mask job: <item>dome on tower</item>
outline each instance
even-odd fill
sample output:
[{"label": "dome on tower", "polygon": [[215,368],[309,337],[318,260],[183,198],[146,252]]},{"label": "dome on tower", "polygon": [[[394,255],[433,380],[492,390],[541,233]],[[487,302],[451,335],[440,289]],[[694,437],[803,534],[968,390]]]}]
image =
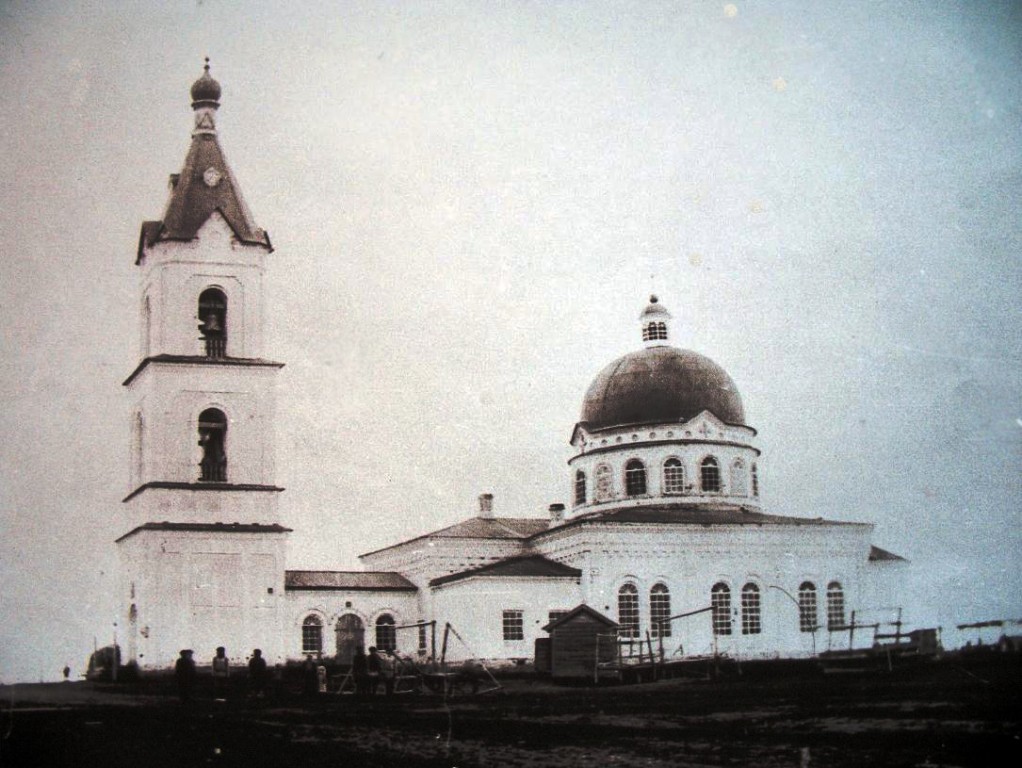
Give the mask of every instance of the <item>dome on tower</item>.
[{"label": "dome on tower", "polygon": [[708,410],[725,423],[745,426],[745,415],[740,395],[733,381],[723,368],[708,358],[695,352],[668,346],[655,346],[624,355],[605,367],[592,382],[585,396],[579,423],[591,431],[622,426],[686,421]]},{"label": "dome on tower", "polygon": [[211,76],[209,71],[210,67],[207,59],[202,76],[194,82],[191,88],[191,95],[193,102],[197,102],[210,101],[215,102],[219,101],[221,94],[221,85]]}]

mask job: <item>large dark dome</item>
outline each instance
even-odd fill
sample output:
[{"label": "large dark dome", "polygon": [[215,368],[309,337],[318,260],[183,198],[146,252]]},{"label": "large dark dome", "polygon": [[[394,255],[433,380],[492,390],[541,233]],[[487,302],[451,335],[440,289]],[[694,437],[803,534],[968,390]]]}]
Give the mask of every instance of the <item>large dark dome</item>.
[{"label": "large dark dome", "polygon": [[745,425],[745,416],[740,394],[728,374],[712,360],[695,352],[660,345],[625,355],[604,368],[591,384],[585,396],[580,421],[590,432],[618,426],[687,421],[706,409],[726,423]]}]

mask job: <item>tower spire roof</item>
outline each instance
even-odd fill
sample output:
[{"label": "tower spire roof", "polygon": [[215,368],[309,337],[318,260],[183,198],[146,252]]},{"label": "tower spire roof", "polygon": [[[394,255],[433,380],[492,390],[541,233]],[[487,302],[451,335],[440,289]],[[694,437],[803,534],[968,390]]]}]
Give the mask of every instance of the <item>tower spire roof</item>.
[{"label": "tower spire roof", "polygon": [[207,57],[203,73],[191,87],[192,107],[195,113],[195,125],[191,144],[180,174],[172,174],[170,196],[162,220],[143,222],[137,264],[141,259],[143,249],[163,240],[192,240],[214,212],[218,212],[228,224],[238,240],[244,243],[262,245],[272,251],[268,234],[257,226],[242,196],[240,188],[227,162],[218,140],[215,122],[216,112],[220,105],[221,86],[210,74],[209,61]]}]

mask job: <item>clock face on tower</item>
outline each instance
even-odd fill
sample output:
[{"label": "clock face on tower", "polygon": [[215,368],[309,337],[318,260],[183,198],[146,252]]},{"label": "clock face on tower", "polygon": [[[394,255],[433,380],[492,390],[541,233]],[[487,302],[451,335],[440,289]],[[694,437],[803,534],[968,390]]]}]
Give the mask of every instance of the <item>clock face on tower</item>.
[{"label": "clock face on tower", "polygon": [[223,175],[214,167],[209,167],[203,174],[203,179],[205,184],[210,187],[215,187],[220,181]]}]

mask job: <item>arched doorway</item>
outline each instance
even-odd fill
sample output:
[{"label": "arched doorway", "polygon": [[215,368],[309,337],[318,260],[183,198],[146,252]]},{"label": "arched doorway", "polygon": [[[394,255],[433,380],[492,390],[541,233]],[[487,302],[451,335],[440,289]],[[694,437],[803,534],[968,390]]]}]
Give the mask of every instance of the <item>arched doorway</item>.
[{"label": "arched doorway", "polygon": [[357,647],[364,647],[364,639],[365,631],[363,621],[355,614],[345,614],[338,619],[336,626],[336,657],[338,662],[344,664],[350,664]]}]

